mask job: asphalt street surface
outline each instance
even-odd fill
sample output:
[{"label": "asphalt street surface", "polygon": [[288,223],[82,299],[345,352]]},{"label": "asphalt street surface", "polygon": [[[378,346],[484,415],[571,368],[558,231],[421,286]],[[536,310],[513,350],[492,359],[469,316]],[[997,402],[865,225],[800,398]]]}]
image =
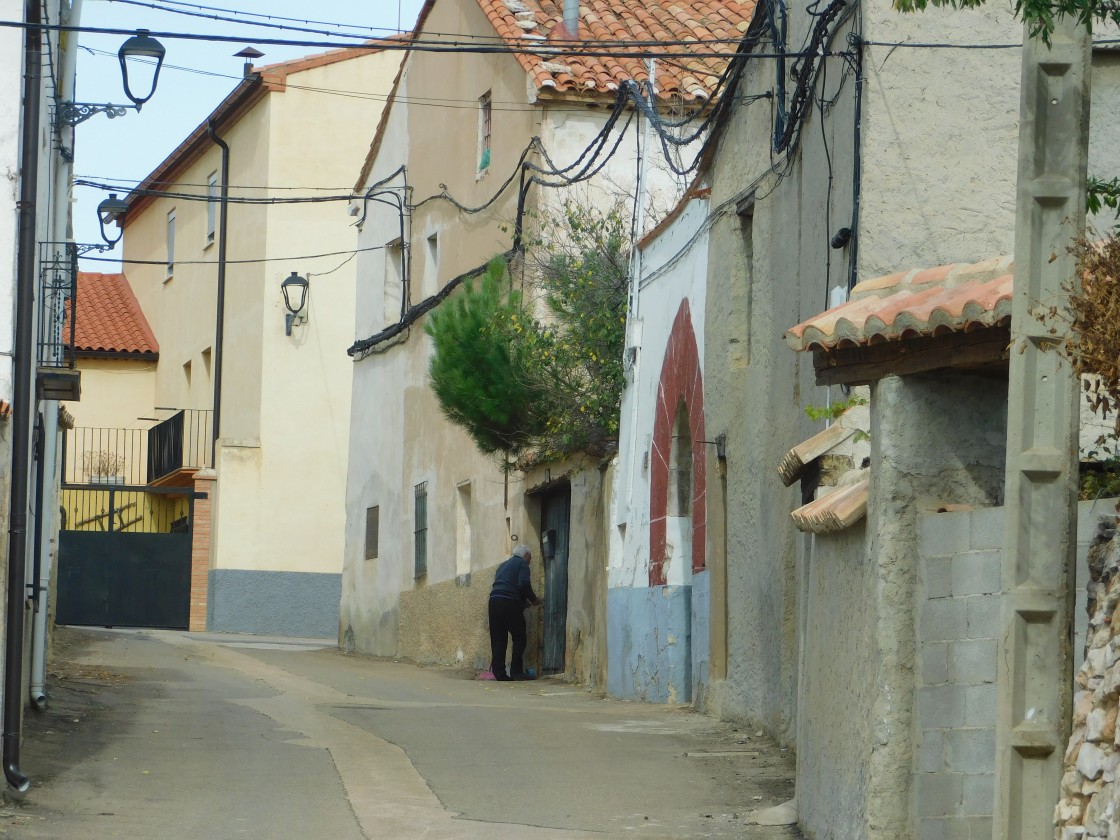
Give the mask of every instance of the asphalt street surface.
[{"label": "asphalt street surface", "polygon": [[557,679],[512,683],[481,682],[464,672],[346,654],[321,641],[171,632],[59,628],[48,688],[51,707],[45,712],[26,711],[21,766],[33,781],[29,793],[0,807],[0,838],[192,840],[214,838],[360,840],[364,838],[477,838],[490,840],[563,840],[567,838],[796,838],[795,828],[749,825],[752,812],[793,798],[793,760],[758,734],[680,708],[608,700]]}]

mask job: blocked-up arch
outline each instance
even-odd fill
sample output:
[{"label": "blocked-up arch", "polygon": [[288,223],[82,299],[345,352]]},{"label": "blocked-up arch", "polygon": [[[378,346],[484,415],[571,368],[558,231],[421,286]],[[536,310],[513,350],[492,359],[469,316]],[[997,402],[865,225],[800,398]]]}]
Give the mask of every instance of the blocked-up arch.
[{"label": "blocked-up arch", "polygon": [[702,374],[688,300],[684,300],[678,309],[663,360],[658,390],[651,457],[650,502],[650,558],[649,581],[651,587],[665,584],[664,560],[667,546],[666,531],[673,429],[682,400],[686,408],[692,449],[691,512],[692,523],[691,564],[693,573],[705,569],[706,531],[706,473],[703,388]]}]

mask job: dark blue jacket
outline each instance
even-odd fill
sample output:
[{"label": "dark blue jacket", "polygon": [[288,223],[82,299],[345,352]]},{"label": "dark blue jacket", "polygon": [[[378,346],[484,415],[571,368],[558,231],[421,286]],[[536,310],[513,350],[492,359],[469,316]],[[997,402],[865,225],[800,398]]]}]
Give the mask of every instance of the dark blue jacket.
[{"label": "dark blue jacket", "polygon": [[502,598],[535,604],[539,601],[531,586],[529,564],[524,558],[514,555],[499,565],[489,598]]}]

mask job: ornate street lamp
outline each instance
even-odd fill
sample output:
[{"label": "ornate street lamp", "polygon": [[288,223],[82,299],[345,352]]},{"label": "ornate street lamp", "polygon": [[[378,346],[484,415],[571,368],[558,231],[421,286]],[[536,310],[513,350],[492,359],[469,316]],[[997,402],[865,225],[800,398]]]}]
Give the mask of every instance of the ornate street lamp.
[{"label": "ornate street lamp", "polygon": [[[125,115],[129,109],[139,110],[154,94],[166,50],[159,41],[151,37],[146,29],[139,29],[136,34],[125,41],[118,52],[125,94],[134,104],[130,106],[112,104],[84,103],[65,101],[59,103],[56,112],[56,124],[75,126],[99,113],[105,113],[110,119]],[[144,74],[142,79],[130,78],[130,66]],[[139,94],[133,92],[134,86]]]},{"label": "ornate street lamp", "polygon": [[112,239],[107,232],[107,226],[115,222],[119,224],[128,210],[128,205],[126,201],[117,197],[116,193],[110,193],[109,197],[105,199],[98,205],[97,212],[100,224],[102,237],[110,246],[114,246],[123,237],[123,226],[118,227],[119,233]]},{"label": "ornate street lamp", "polygon": [[305,311],[308,295],[309,281],[293,271],[281,284],[281,290],[284,298],[285,306],[288,311],[285,315],[285,334],[289,337],[292,333],[292,327],[298,318],[301,324],[307,320]]}]

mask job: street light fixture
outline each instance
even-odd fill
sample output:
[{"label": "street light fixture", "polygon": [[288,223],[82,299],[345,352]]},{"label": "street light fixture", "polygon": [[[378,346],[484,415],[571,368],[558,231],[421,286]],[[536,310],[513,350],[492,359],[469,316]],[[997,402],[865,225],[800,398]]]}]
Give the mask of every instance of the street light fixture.
[{"label": "street light fixture", "polygon": [[291,337],[293,325],[299,318],[301,323],[307,320],[305,311],[309,286],[309,281],[293,271],[290,276],[281,283],[281,290],[284,298],[285,306],[288,311],[285,315],[285,334]]},{"label": "street light fixture", "polygon": [[[139,29],[136,34],[125,41],[118,52],[125,94],[134,104],[130,106],[113,104],[85,103],[66,101],[58,103],[55,122],[73,127],[99,113],[104,113],[111,119],[125,115],[129,109],[139,110],[154,94],[166,50],[160,42],[149,35],[147,29]],[[154,68],[149,79],[132,79],[130,84],[129,68],[144,68],[145,75],[153,64],[149,59],[154,59]],[[133,94],[133,84],[137,85],[141,95]],[[147,59],[140,62],[134,59]]]},{"label": "street light fixture", "polygon": [[109,237],[106,226],[115,222],[119,224],[128,210],[128,204],[125,200],[118,198],[116,193],[110,193],[109,197],[105,199],[98,205],[97,212],[100,224],[102,237],[110,246],[114,246],[123,237],[123,225],[118,228],[119,232],[114,239]]}]

